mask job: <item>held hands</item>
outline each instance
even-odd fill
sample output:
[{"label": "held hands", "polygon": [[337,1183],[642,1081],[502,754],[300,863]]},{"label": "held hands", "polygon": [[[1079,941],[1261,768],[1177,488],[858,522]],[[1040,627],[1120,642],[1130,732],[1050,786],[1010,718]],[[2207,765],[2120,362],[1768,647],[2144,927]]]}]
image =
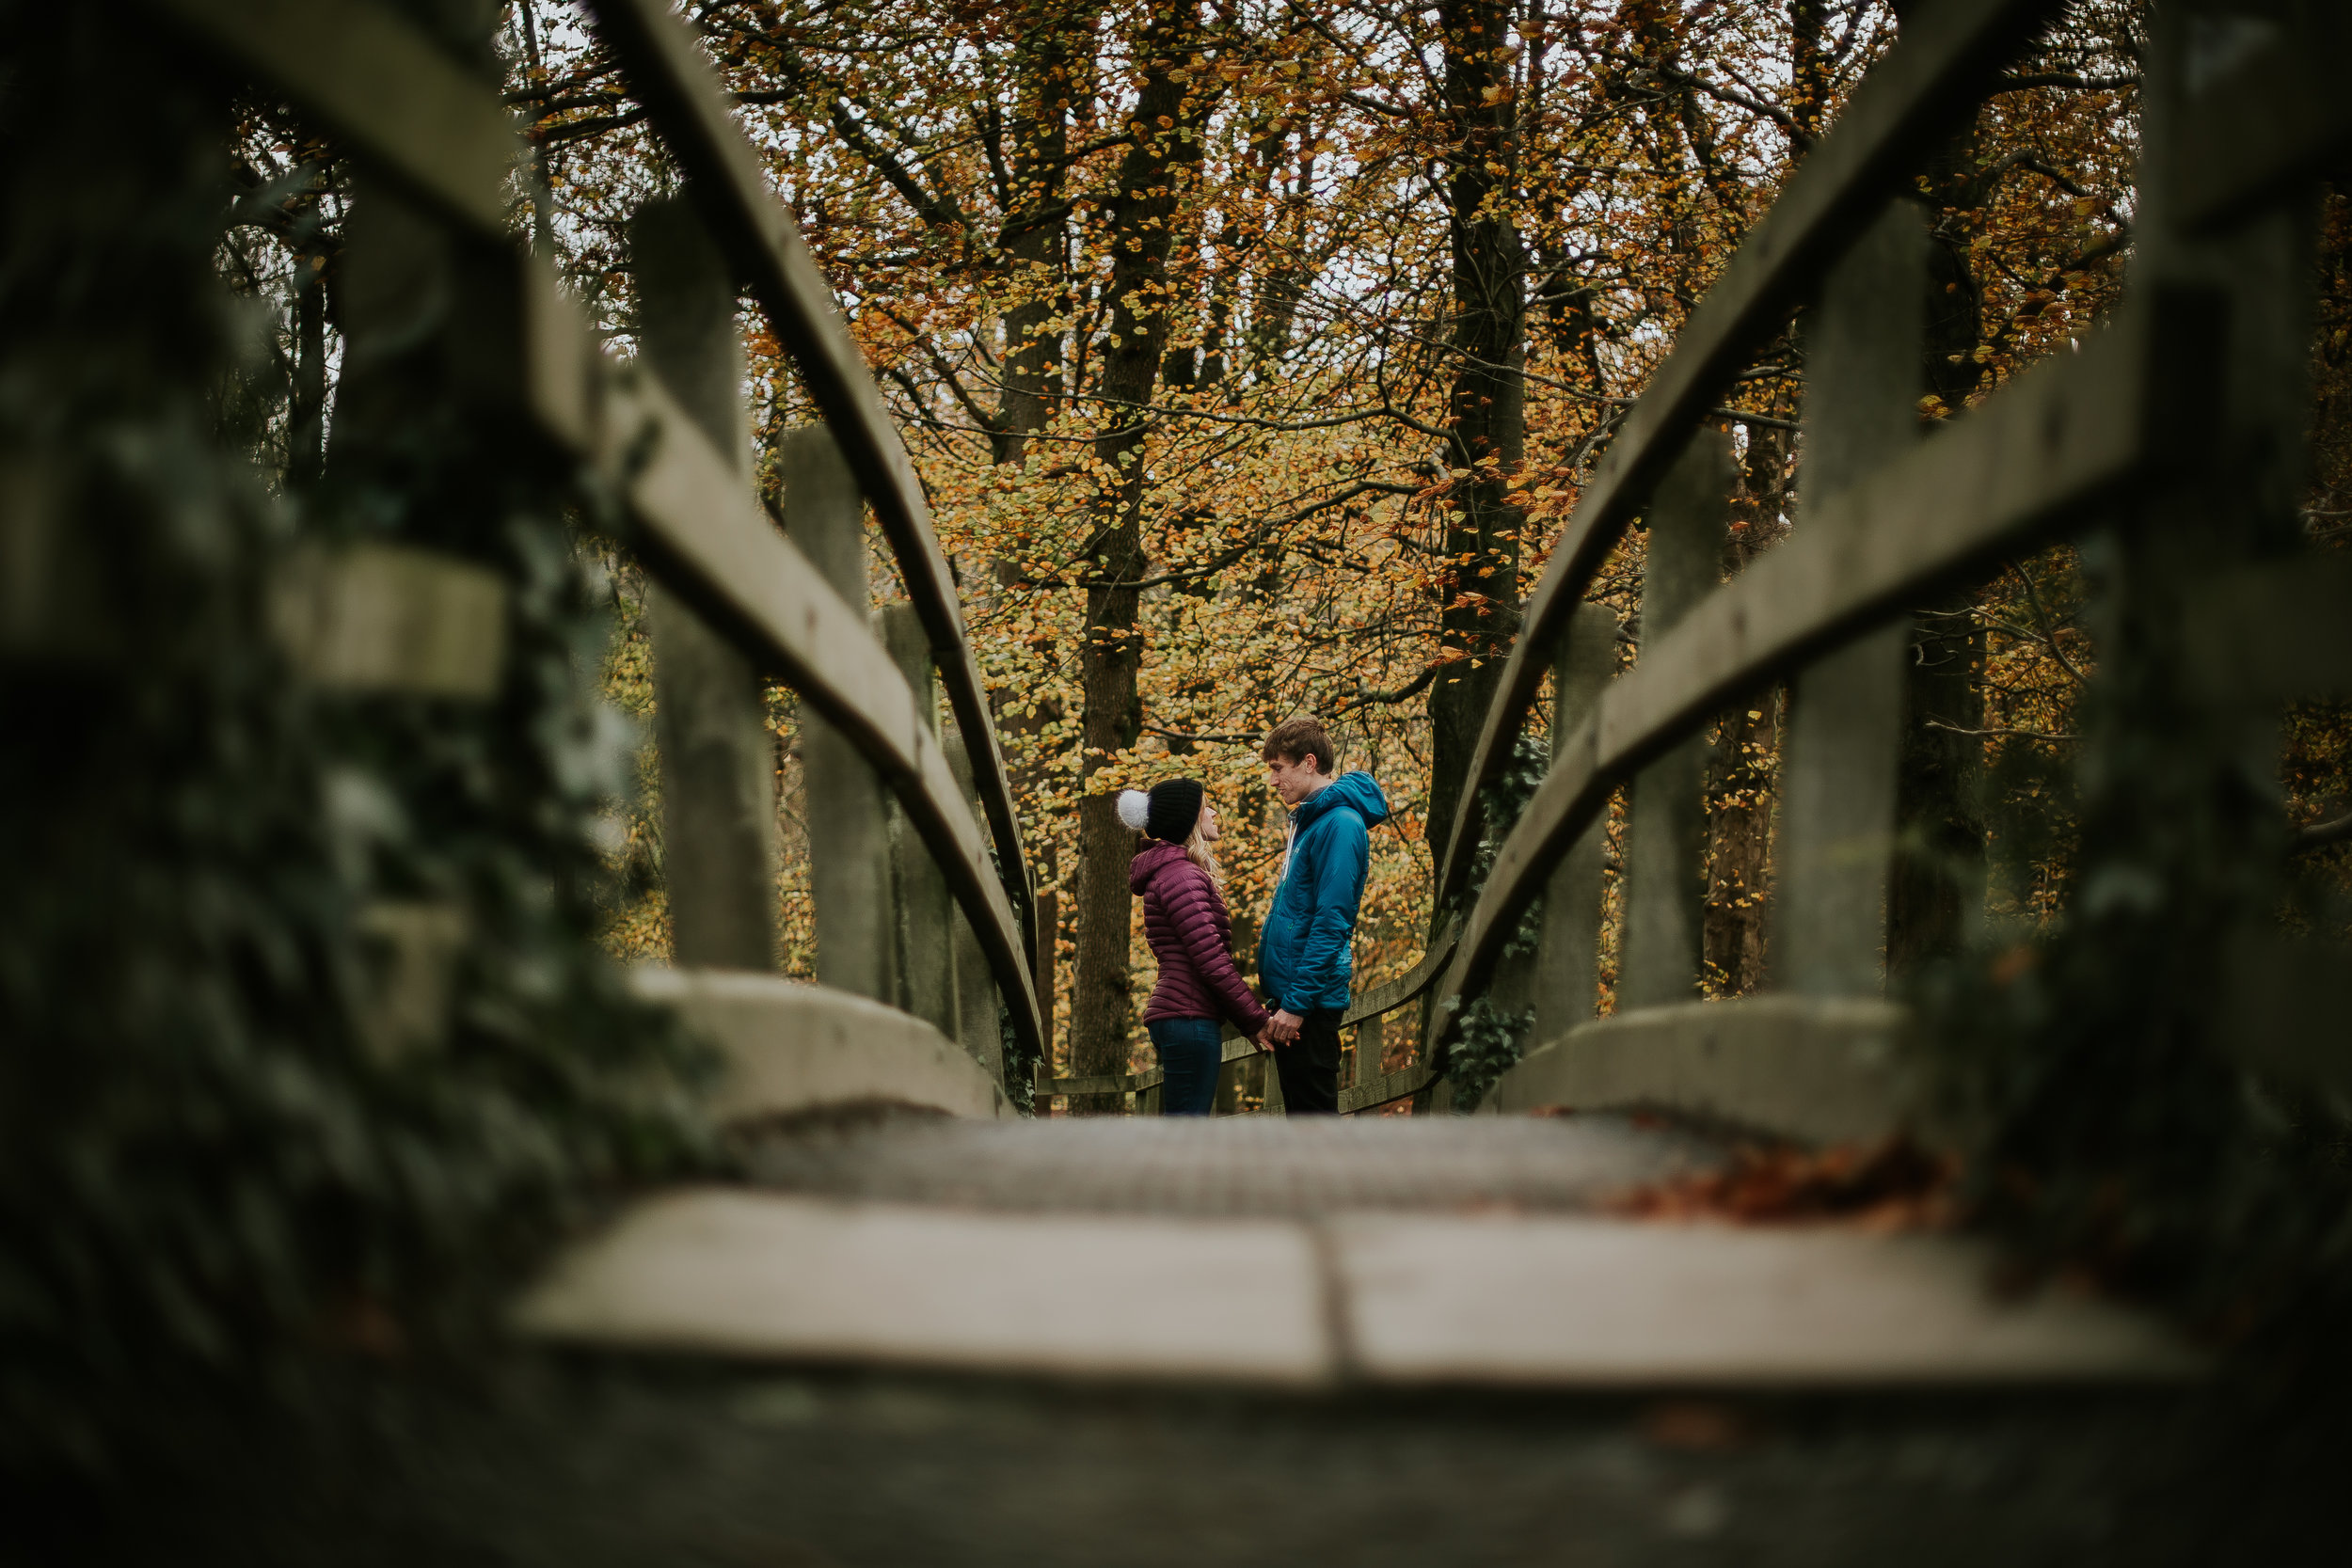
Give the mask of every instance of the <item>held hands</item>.
[{"label": "held hands", "polygon": [[1303,1016],[1284,1010],[1277,1010],[1255,1037],[1255,1042],[1262,1051],[1270,1051],[1293,1043],[1298,1037],[1304,1022]]}]

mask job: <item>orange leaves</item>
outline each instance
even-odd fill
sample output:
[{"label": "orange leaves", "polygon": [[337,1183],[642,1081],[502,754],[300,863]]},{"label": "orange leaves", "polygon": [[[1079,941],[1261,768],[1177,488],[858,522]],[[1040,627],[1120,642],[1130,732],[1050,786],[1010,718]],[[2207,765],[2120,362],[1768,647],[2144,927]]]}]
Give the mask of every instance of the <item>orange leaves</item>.
[{"label": "orange leaves", "polygon": [[1935,1228],[1952,1223],[1957,1163],[1899,1137],[1874,1143],[1839,1145],[1814,1152],[1787,1145],[1743,1146],[1723,1168],[1684,1176],[1619,1196],[1610,1208],[1630,1217],[1658,1220],[1718,1220],[1740,1224],[1839,1222],[1881,1229]]},{"label": "orange leaves", "polygon": [[[789,51],[730,7],[707,10],[713,55],[882,387],[961,577],[978,664],[1000,703],[1023,811],[1068,871],[1085,695],[1079,667],[1089,595],[1122,574],[1138,587],[1140,721],[1168,735],[1094,760],[1121,778],[1174,768],[1248,772],[1248,747],[1228,740],[1304,707],[1341,715],[1351,763],[1376,770],[1403,806],[1425,795],[1430,742],[1422,701],[1364,702],[1463,652],[1441,640],[1440,616],[1493,617],[1502,590],[1475,577],[1483,549],[1518,547],[1524,591],[1626,409],[1791,166],[1788,118],[1835,110],[1887,34],[1864,22],[1816,101],[1795,102],[1787,7],[1757,0],[1564,12],[1453,40],[1481,71],[1461,105],[1427,70],[1449,45],[1426,10],[1311,5],[1228,14],[1195,45],[1152,54],[1150,8],[1095,12],[1060,64],[1023,75],[1040,40],[972,0],[879,0],[794,12]],[[2006,92],[1985,112],[1965,179],[1923,183],[1945,248],[1968,269],[1936,307],[1983,318],[1920,409],[1940,418],[2079,330],[2117,295],[2123,164],[2113,93]],[[664,178],[634,130],[564,147],[565,264],[620,325],[629,297],[614,238],[632,200]],[[1518,272],[1525,336],[1456,406],[1450,394],[1465,365],[1444,184],[1451,168],[1478,181],[1487,251]],[[2068,661],[2089,656],[2071,625],[2045,633],[2020,588],[2000,594],[1986,659],[2005,723],[2057,734],[2072,730]],[[1391,927],[1364,939],[1375,973],[1409,949],[1428,867],[1418,828],[1382,838],[1374,878]],[[811,418],[778,344],[751,320],[752,385],[765,433]],[[1452,438],[1456,418],[1495,414],[1520,366],[1524,460],[1467,459]],[[1785,420],[1796,412],[1802,368],[1785,343],[1766,350],[1727,405]],[[1134,358],[1140,313],[1169,320],[1164,375],[1144,400],[1103,397],[1104,362]],[[1106,306],[1119,244],[1138,244],[1132,205],[1144,203],[1168,262]],[[1638,542],[1611,557],[1592,593],[1630,610],[1639,574]],[[593,59],[551,57],[548,79],[579,96],[612,88]],[[1200,153],[1183,174],[1129,164],[1137,138]],[[1114,525],[1139,542],[1139,559],[1105,567],[1100,539]],[[1235,865],[1266,853],[1264,828],[1234,821]],[[1185,97],[1139,102],[1155,59]],[[1009,426],[1014,365],[1025,345],[1027,412]],[[1521,511],[1507,526],[1466,499],[1471,488]],[[1470,551],[1447,528],[1475,515],[1487,535]],[[1106,511],[1126,478],[1141,482],[1129,516]],[[1461,119],[1511,136],[1463,142]]]}]

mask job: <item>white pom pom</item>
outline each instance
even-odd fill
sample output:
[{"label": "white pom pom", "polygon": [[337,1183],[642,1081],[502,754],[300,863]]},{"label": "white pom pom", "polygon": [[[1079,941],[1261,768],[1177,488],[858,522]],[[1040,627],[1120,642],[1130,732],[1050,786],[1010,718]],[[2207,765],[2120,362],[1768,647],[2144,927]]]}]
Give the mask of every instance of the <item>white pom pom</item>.
[{"label": "white pom pom", "polygon": [[1149,817],[1149,797],[1143,792],[1130,789],[1121,792],[1117,800],[1117,811],[1120,818],[1130,830],[1140,832],[1145,830]]}]

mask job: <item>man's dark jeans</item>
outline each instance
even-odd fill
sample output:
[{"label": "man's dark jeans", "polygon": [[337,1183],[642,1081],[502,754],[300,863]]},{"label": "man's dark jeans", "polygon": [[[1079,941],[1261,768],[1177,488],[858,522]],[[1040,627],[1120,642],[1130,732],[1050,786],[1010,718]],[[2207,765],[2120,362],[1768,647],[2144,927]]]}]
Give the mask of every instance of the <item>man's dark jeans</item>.
[{"label": "man's dark jeans", "polygon": [[1338,1078],[1341,1051],[1339,1033],[1343,1008],[1317,1008],[1306,1013],[1298,1037],[1287,1045],[1278,1045],[1273,1053],[1288,1116],[1337,1114]]},{"label": "man's dark jeans", "polygon": [[1164,1072],[1161,1113],[1165,1116],[1211,1116],[1221,1065],[1221,1026],[1211,1019],[1162,1019],[1146,1024]]}]

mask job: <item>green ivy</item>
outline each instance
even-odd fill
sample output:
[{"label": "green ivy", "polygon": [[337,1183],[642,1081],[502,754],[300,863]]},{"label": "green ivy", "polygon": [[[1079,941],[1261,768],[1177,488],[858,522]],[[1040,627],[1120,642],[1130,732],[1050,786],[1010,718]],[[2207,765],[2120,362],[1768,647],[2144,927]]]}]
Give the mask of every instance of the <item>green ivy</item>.
[{"label": "green ivy", "polygon": [[[50,546],[40,597],[71,611],[0,648],[18,702],[0,762],[0,810],[17,829],[0,912],[0,1447],[10,1458],[103,1455],[120,1423],[185,1393],[294,1385],[322,1355],[391,1357],[471,1342],[516,1274],[602,1191],[699,1162],[708,1148],[690,1095],[702,1062],[666,1016],[632,1002],[594,942],[601,866],[591,824],[627,778],[627,735],[594,697],[605,629],[597,585],[543,486],[516,466],[514,437],[444,401],[399,425],[399,440],[318,495],[278,499],[225,433],[218,388],[246,373],[237,309],[212,271],[224,212],[229,92],[159,36],[87,7],[0,10],[0,120],[11,156],[0,169],[0,478],[42,502],[10,519]],[[361,536],[425,546],[491,566],[509,586],[508,663],[493,702],[340,695],[304,686],[270,640],[265,583],[292,549]],[[389,1046],[378,1029],[391,987],[377,913],[429,905],[461,923],[433,1029]]]},{"label": "green ivy", "polygon": [[[1040,1058],[1036,1053],[1026,1049],[1014,1027],[1010,1009],[1000,1003],[998,1022],[1003,1068],[1003,1085],[1009,1101],[1021,1115],[1035,1115],[1036,1064]],[[1041,1006],[1051,1008],[1051,997],[1041,998]]]},{"label": "green ivy", "polygon": [[1535,1020],[1533,1008],[1513,1012],[1497,1007],[1488,996],[1480,995],[1462,1006],[1459,997],[1447,999],[1447,1006],[1459,1017],[1448,1059],[1454,1110],[1464,1113],[1474,1110],[1496,1081],[1520,1059],[1525,1038]]},{"label": "green ivy", "polygon": [[2342,1322],[2352,1306],[2352,1113],[2341,1100],[2249,1069],[2230,1051],[2230,952],[2240,933],[2272,927],[2287,894],[2274,732],[2265,721],[2192,700],[2178,649],[2179,602],[2212,572],[2215,553],[2294,547],[2294,519],[2250,515],[2233,491],[2198,506],[2193,491],[2179,513],[2121,543],[2111,536],[2087,542],[2083,552],[2099,594],[2102,677],[2083,697],[2080,865],[2071,908],[2046,940],[1954,962],[1928,974],[1919,989],[1951,1121],[1974,1145],[1969,1181],[1975,1213],[2031,1262],[2088,1269],[2115,1287],[2167,1305],[2206,1332],[2230,1340],[2327,1353],[2342,1370]]},{"label": "green ivy", "polygon": [[[1487,996],[1448,998],[1447,1006],[1457,1014],[1454,1035],[1446,1057],[1454,1107],[1463,1113],[1475,1109],[1491,1085],[1519,1060],[1524,1041],[1534,1022],[1533,1009],[1512,1012],[1497,1007]],[[1503,768],[1480,794],[1482,832],[1464,890],[1448,911],[1456,916],[1475,907],[1501,848],[1549,768],[1549,744],[1545,737],[1521,732]],[[1543,911],[1541,897],[1531,902],[1498,957],[1506,959],[1534,952],[1539,943]]]}]

